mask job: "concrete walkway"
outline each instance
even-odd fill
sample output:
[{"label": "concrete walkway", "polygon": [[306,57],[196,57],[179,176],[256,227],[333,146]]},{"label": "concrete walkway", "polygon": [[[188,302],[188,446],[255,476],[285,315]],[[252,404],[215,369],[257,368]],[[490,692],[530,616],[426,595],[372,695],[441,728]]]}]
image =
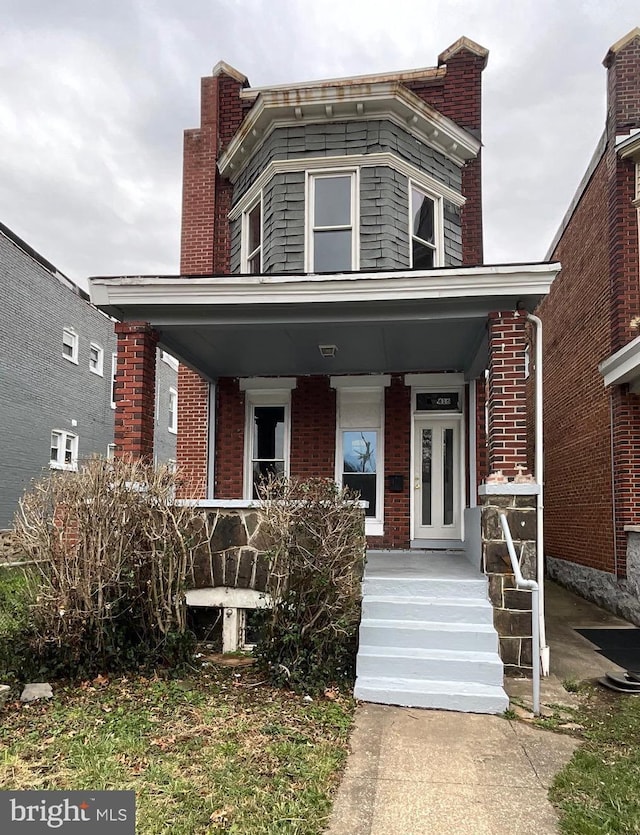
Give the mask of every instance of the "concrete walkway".
[{"label": "concrete walkway", "polygon": [[[557,817],[546,795],[553,777],[569,759],[579,742],[572,737],[541,730],[525,723],[494,716],[403,708],[362,703],[357,709],[349,759],[335,802],[326,835],[557,835]],[[573,629],[591,625],[624,627],[629,625],[551,583],[547,592],[547,631],[551,652],[551,676],[542,682],[542,704],[575,703],[575,698],[564,690],[561,680],[596,678],[615,667]],[[507,680],[508,694],[530,704],[531,682],[524,680]]]},{"label": "concrete walkway", "polygon": [[575,739],[535,729],[518,721],[508,721],[501,717],[362,704],[358,709],[351,742],[352,753],[336,799],[328,835],[512,835],[544,835],[556,833],[556,816],[547,798],[547,790],[554,775],[570,757],[576,745]]}]

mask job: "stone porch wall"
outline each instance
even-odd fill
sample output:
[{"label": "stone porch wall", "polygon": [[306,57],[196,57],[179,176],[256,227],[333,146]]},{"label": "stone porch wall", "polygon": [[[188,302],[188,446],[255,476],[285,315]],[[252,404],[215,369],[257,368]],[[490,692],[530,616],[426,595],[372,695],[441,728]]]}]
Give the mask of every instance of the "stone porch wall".
[{"label": "stone porch wall", "polygon": [[196,522],[193,534],[196,541],[187,575],[187,581],[190,588],[194,589],[214,587],[224,587],[265,591],[268,577],[268,561],[265,553],[269,546],[269,542],[263,529],[258,510],[243,508],[204,508]]},{"label": "stone porch wall", "polygon": [[482,519],[482,566],[488,578],[490,599],[494,608],[494,624],[499,636],[500,653],[507,676],[532,676],[533,669],[532,654],[532,603],[530,590],[517,590],[506,543],[500,523],[499,514],[505,512],[518,558],[522,552],[521,570],[525,579],[536,579],[536,495],[518,495],[514,489],[520,485],[513,485],[514,492],[510,494],[490,494],[480,496]]}]

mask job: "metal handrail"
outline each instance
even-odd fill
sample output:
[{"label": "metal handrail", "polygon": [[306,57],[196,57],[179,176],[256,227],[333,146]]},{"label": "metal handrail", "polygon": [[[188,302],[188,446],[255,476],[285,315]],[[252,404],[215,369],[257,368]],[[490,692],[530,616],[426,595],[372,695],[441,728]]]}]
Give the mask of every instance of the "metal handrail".
[{"label": "metal handrail", "polygon": [[521,573],[520,564],[515,552],[515,548],[507,519],[505,513],[500,513],[499,516],[507,547],[517,588],[532,591],[532,653],[533,675],[533,711],[537,716],[540,712],[540,643],[539,620],[539,587],[537,581],[525,579]]}]

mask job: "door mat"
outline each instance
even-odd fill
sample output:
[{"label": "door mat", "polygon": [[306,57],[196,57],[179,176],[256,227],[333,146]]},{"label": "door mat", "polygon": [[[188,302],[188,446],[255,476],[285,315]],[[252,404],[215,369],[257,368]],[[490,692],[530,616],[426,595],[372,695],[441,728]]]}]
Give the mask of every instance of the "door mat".
[{"label": "door mat", "polygon": [[576,629],[578,633],[597,646],[600,653],[615,664],[627,670],[640,670],[640,628],[596,628],[594,629]]}]

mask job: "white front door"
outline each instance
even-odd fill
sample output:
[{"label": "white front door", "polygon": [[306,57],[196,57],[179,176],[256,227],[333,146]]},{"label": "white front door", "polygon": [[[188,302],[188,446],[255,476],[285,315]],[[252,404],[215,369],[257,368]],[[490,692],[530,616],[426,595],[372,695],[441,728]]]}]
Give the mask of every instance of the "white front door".
[{"label": "white front door", "polygon": [[413,502],[413,539],[456,540],[461,539],[461,423],[459,419],[436,418],[416,416],[414,420],[413,439],[413,477],[412,482]]}]

